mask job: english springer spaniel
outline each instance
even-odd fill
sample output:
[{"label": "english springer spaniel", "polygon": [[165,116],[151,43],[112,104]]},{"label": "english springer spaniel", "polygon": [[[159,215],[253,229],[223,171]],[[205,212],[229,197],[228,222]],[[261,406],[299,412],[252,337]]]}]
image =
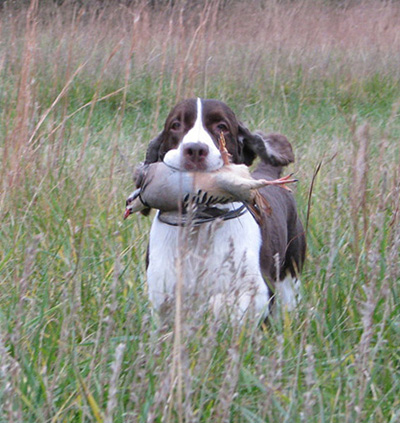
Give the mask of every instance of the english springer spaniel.
[{"label": "english springer spaniel", "polygon": [[[297,305],[299,276],[305,257],[305,237],[303,227],[297,213],[293,194],[280,187],[268,186],[258,190],[269,205],[272,213],[266,214],[259,223],[241,203],[215,205],[207,216],[195,216],[196,222],[182,235],[184,228],[175,221],[167,219],[158,211],[152,224],[147,259],[147,276],[149,299],[156,310],[174,298],[176,285],[180,281],[186,301],[202,294],[206,295],[207,302],[215,313],[228,310],[239,319],[250,310],[258,316],[267,317],[273,297],[277,295],[283,306],[291,310]],[[233,163],[251,165],[257,156],[262,160],[252,174],[253,178],[272,180],[280,178],[283,167],[294,161],[292,147],[285,136],[278,134],[251,133],[236,117],[232,110],[224,103],[215,99],[187,99],[174,107],[167,118],[163,130],[150,144],[146,153],[145,164],[162,161],[169,166],[183,172],[190,171],[211,172],[223,166],[218,140],[222,132]]]}]

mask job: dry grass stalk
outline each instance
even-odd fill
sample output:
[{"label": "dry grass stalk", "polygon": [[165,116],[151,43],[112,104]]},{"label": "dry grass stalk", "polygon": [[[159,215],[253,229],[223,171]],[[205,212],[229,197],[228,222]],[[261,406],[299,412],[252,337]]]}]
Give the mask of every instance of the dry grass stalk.
[{"label": "dry grass stalk", "polygon": [[24,266],[21,278],[17,278],[15,282],[19,289],[19,298],[17,308],[15,312],[15,326],[12,334],[11,341],[14,345],[18,355],[22,335],[21,333],[25,318],[24,317],[26,312],[27,300],[30,284],[30,280],[35,268],[35,261],[38,251],[38,247],[41,237],[39,234],[31,242],[26,249],[25,253]]},{"label": "dry grass stalk", "polygon": [[166,416],[169,414],[170,400],[171,384],[170,375],[163,375],[165,376],[159,379],[159,384],[156,391],[154,398],[154,402],[151,407],[148,413],[147,418],[147,423],[154,423],[156,420],[158,423],[158,415],[160,414],[160,410],[163,410],[162,417],[163,415],[162,422],[168,421]]},{"label": "dry grass stalk", "polygon": [[27,144],[28,146],[35,147],[38,140],[38,138],[35,139],[38,131],[51,112],[64,96],[65,96],[74,80],[81,71],[85,66],[87,62],[86,62],[78,67],[70,78],[52,103],[50,107],[43,113],[28,139]]},{"label": "dry grass stalk", "polygon": [[[366,123],[353,131],[353,138],[355,151],[353,163],[351,183],[349,191],[354,238],[353,247],[355,260],[360,264],[360,239],[367,241],[368,225],[367,189],[368,183],[368,175],[369,165],[368,161],[369,137],[369,125]],[[362,216],[362,238],[360,238],[360,212]]]},{"label": "dry grass stalk", "polygon": [[357,399],[354,408],[356,415],[356,422],[360,422],[364,421],[365,415],[363,408],[367,387],[371,378],[371,364],[369,361],[371,353],[370,349],[371,343],[374,333],[374,326],[373,317],[377,302],[377,298],[375,286],[367,284],[364,289],[366,296],[366,300],[361,304],[360,311],[362,318],[362,326],[363,330],[358,347],[358,350],[356,358],[356,366],[358,377],[357,393],[356,395]]},{"label": "dry grass stalk", "polygon": [[21,402],[16,400],[19,396],[18,389],[18,384],[21,377],[21,369],[18,362],[9,352],[8,348],[5,346],[4,341],[7,337],[2,333],[0,333],[0,380],[2,384],[0,394],[0,402],[2,405],[0,412],[0,419],[6,418],[4,421],[11,422],[22,422],[23,420],[21,405]]},{"label": "dry grass stalk", "polygon": [[99,95],[99,91],[101,87],[101,83],[105,72],[112,59],[121,48],[123,39],[117,41],[100,71],[99,76],[96,82],[95,87],[95,92],[92,99],[88,117],[85,126],[85,132],[80,150],[80,154],[78,158],[77,165],[78,170],[80,170],[82,161],[85,154],[87,145],[89,140],[90,132],[91,121],[93,114],[94,108],[98,101]]},{"label": "dry grass stalk", "polygon": [[[332,225],[330,233],[329,242],[329,250],[330,252],[328,264],[326,268],[326,277],[328,281],[333,275],[333,269],[334,265],[338,252],[338,245],[337,234],[339,233],[340,215],[342,211],[343,206],[342,197],[342,186],[339,185],[337,188],[337,200],[336,202],[337,206],[335,207],[334,214],[332,221]],[[324,297],[322,298],[326,298],[326,291]],[[327,283],[325,286],[327,290]]]},{"label": "dry grass stalk", "polygon": [[[359,308],[361,317],[362,332],[358,346],[355,363],[357,372],[358,385],[357,394],[353,400],[356,417],[355,422],[362,422],[366,417],[364,406],[368,393],[372,372],[375,357],[383,341],[383,333],[389,313],[389,283],[388,274],[380,283],[381,263],[381,251],[386,232],[385,223],[385,211],[388,207],[391,195],[387,193],[387,177],[383,157],[384,150],[388,147],[384,138],[381,143],[380,164],[374,184],[373,191],[378,199],[377,203],[373,204],[372,200],[366,200],[363,209],[368,210],[368,232],[364,228],[365,246],[365,258],[363,288],[365,298],[361,303]],[[380,325],[376,325],[374,317],[378,304],[383,298],[383,315]],[[373,347],[373,340],[376,333],[376,344]],[[365,210],[363,218],[367,218]]]},{"label": "dry grass stalk", "polygon": [[159,80],[157,94],[157,98],[156,102],[154,119],[153,132],[155,133],[157,128],[157,124],[159,117],[160,111],[160,107],[162,95],[165,72],[166,63],[168,52],[167,54],[168,47],[171,41],[172,31],[173,25],[173,21],[171,18],[169,21],[168,31],[163,43],[162,55],[162,59]]},{"label": "dry grass stalk", "polygon": [[207,43],[206,38],[206,34],[210,29],[210,25],[213,19],[210,19],[210,15],[215,15],[217,12],[220,4],[220,0],[214,1],[210,1],[206,1],[202,10],[197,28],[193,40],[194,46],[198,46],[201,45],[201,48],[189,46],[188,57],[191,56],[191,60],[187,62],[187,79],[184,90],[184,97],[192,97],[196,95],[196,83],[197,77],[200,71],[200,65],[203,61],[203,51]]},{"label": "dry grass stalk", "polygon": [[400,160],[399,156],[400,152],[398,152],[397,162],[399,166],[394,171],[392,177],[392,185],[387,201],[392,212],[392,216],[388,224],[390,229],[389,234],[389,238],[387,243],[390,247],[387,256],[387,277],[392,281],[400,280],[400,263],[398,259],[398,254],[400,250]]},{"label": "dry grass stalk", "polygon": [[125,344],[121,343],[117,347],[115,351],[115,357],[114,361],[111,366],[112,371],[112,375],[110,380],[107,405],[104,423],[113,423],[113,413],[117,405],[118,381],[121,370],[122,361],[125,348]]},{"label": "dry grass stalk", "polygon": [[236,391],[239,378],[241,359],[239,350],[237,345],[232,345],[227,352],[228,354],[227,367],[225,372],[226,376],[221,385],[219,392],[217,403],[214,409],[214,414],[212,420],[214,422],[229,423],[231,420],[231,408],[235,395],[237,395]]},{"label": "dry grass stalk", "polygon": [[109,187],[108,191],[110,194],[108,203],[111,207],[112,201],[112,196],[115,195],[115,190],[112,186],[112,182],[114,178],[114,173],[117,151],[118,153],[118,143],[122,128],[122,124],[125,113],[129,83],[132,69],[131,61],[136,47],[136,40],[138,35],[137,30],[137,25],[140,19],[140,14],[138,15],[134,15],[132,22],[132,29],[129,52],[126,56],[124,78],[124,83],[122,92],[123,94],[118,113],[116,128],[112,135],[112,150],[113,152],[110,163]]},{"label": "dry grass stalk", "polygon": [[26,153],[32,116],[34,112],[34,88],[35,54],[37,46],[37,24],[38,0],[32,0],[26,15],[25,38],[20,67],[20,74],[15,112],[15,116],[13,120],[11,133],[5,137],[3,161],[3,174],[7,168],[7,175],[4,179],[7,185],[11,186],[19,181],[21,177],[21,173],[25,166],[24,159]]},{"label": "dry grass stalk", "polygon": [[304,370],[305,380],[305,384],[307,389],[304,395],[304,409],[302,413],[302,420],[308,422],[313,418],[314,414],[313,410],[315,405],[315,387],[316,383],[315,376],[315,358],[312,345],[308,344],[305,348],[306,358],[307,364]]},{"label": "dry grass stalk", "polygon": [[[95,339],[93,353],[94,355],[98,354],[101,358],[100,362],[91,361],[89,373],[86,379],[86,383],[89,384],[97,367],[100,367],[102,378],[106,378],[106,363],[108,356],[108,351],[115,326],[115,322],[114,318],[118,307],[118,301],[117,297],[119,280],[121,273],[120,253],[118,251],[116,254],[114,265],[112,282],[110,288],[110,296],[102,308],[99,313],[99,325]],[[100,388],[100,394],[102,397],[105,393],[103,384]]]},{"label": "dry grass stalk", "polygon": [[184,264],[182,258],[184,255],[184,249],[187,242],[187,228],[182,227],[179,234],[177,247],[179,252],[177,255],[176,264],[176,270],[177,280],[175,288],[175,309],[174,332],[173,352],[171,372],[171,383],[169,396],[167,422],[173,421],[172,417],[173,409],[175,406],[179,423],[183,423],[183,380],[182,357],[182,351],[183,347],[182,338],[182,317],[183,295],[184,273]]},{"label": "dry grass stalk", "polygon": [[[205,4],[200,15],[199,23],[196,25],[189,44],[186,51],[186,55],[180,59],[178,67],[179,71],[176,86],[176,103],[182,96],[186,97],[194,94],[189,92],[187,88],[183,89],[185,78],[185,71],[194,77],[194,73],[190,71],[195,65],[198,48],[195,47],[201,44],[201,37],[204,33],[204,30],[208,23],[208,17],[212,6],[215,7],[215,4],[210,4],[206,1]],[[184,9],[182,7],[180,15],[180,23],[182,31],[182,35],[187,39],[186,29],[183,23],[183,15],[182,13]],[[183,41],[181,45],[186,45]],[[190,81],[187,86],[190,87]]]}]

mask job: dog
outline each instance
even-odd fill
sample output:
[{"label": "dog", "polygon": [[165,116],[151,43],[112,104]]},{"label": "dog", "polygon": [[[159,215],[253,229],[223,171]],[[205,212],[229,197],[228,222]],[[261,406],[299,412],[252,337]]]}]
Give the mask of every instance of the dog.
[{"label": "dog", "polygon": [[[174,299],[177,282],[183,289],[185,300],[207,293],[207,301],[215,315],[225,310],[240,319],[250,311],[263,318],[267,317],[275,296],[279,297],[283,307],[291,311],[297,306],[300,282],[299,277],[305,258],[306,244],[303,226],[298,216],[295,200],[292,193],[280,187],[271,186],[258,189],[270,208],[270,213],[264,213],[260,222],[240,203],[215,205],[207,216],[195,216],[198,222],[182,235],[183,228],[174,221],[168,221],[160,210],[156,214],[151,227],[147,258],[147,277],[149,298],[156,311]],[[252,174],[253,178],[272,180],[281,178],[282,168],[295,160],[291,145],[285,136],[278,134],[266,135],[259,131],[252,133],[236,117],[233,111],[224,103],[218,100],[197,98],[185,100],[176,105],[168,115],[162,132],[149,143],[144,163],[149,164],[162,161],[167,165],[182,172],[212,172],[224,166],[218,142],[222,133],[232,163],[251,166],[257,157],[261,160]]]}]

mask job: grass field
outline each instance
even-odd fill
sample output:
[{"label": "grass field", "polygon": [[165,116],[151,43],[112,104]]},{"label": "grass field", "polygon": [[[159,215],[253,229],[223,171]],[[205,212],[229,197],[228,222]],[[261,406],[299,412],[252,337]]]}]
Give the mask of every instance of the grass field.
[{"label": "grass field", "polygon": [[[14,3],[5,3],[0,16],[0,422],[366,422],[400,422],[400,5],[396,2],[365,1],[333,5],[328,2],[306,0],[294,2],[260,1],[249,2],[177,3],[175,7],[155,11],[144,5],[78,9],[68,5],[38,8],[34,0],[28,10],[16,10]],[[193,96],[217,98],[229,104],[248,128],[283,132],[293,144],[297,161],[291,168],[299,179],[296,196],[302,218],[306,219],[309,190],[318,164],[323,163],[314,183],[308,233],[307,263],[303,275],[303,300],[296,312],[277,315],[267,327],[257,328],[249,323],[237,328],[194,312],[177,325],[155,323],[146,296],[144,256],[151,219],[139,215],[122,221],[125,198],[132,190],[132,169],[144,156],[146,143],[160,131],[167,112],[178,99]]]}]

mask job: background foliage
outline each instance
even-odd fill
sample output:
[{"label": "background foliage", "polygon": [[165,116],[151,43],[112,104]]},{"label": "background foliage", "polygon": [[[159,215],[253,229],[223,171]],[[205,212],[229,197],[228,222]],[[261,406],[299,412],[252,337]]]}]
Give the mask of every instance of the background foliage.
[{"label": "background foliage", "polygon": [[[400,417],[399,194],[400,8],[393,2],[317,2],[304,0],[295,2],[208,2],[181,2],[158,8],[144,2],[71,5],[32,2],[26,7],[3,1],[0,24],[0,382],[0,422],[345,422],[398,422]],[[132,188],[132,169],[143,158],[146,145],[161,129],[168,110],[177,100],[193,95],[225,100],[251,129],[283,132],[294,145],[297,161],[292,168],[299,180],[296,196],[304,220],[310,187],[318,163],[323,163],[314,185],[308,235],[308,257],[303,277],[303,301],[295,313],[278,312],[267,327],[257,328],[249,322],[238,329],[192,309],[178,322],[157,323],[149,310],[144,279],[144,257],[150,220],[137,215],[123,223],[124,200]]]}]

